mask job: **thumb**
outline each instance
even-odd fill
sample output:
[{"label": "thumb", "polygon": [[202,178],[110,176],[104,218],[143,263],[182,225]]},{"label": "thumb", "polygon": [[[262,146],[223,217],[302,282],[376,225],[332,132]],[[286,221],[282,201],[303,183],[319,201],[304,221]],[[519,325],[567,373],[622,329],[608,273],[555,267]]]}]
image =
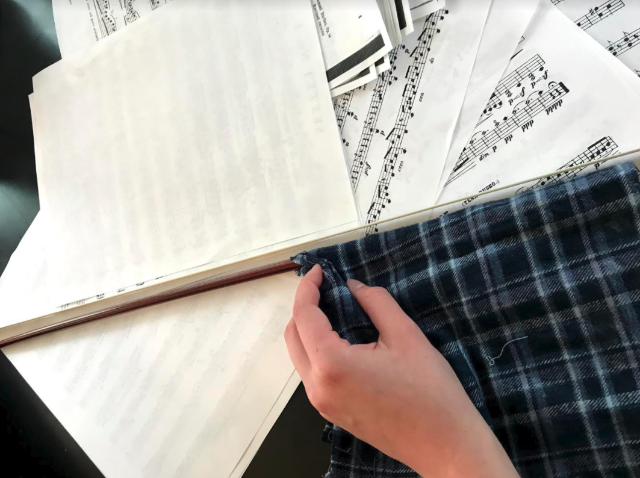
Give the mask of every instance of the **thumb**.
[{"label": "thumb", "polygon": [[357,301],[362,308],[367,314],[379,332],[382,341],[390,345],[394,343],[403,342],[405,337],[409,334],[422,333],[413,321],[402,309],[396,301],[386,289],[381,287],[370,287],[354,279],[347,280],[347,285]]}]

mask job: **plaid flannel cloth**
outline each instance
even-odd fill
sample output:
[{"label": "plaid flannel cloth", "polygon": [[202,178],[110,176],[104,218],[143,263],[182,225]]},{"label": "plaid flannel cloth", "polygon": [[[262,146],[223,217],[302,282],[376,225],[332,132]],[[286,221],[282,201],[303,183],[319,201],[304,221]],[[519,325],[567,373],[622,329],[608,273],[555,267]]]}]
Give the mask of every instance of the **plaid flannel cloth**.
[{"label": "plaid flannel cloth", "polygon": [[[638,170],[631,164],[623,164],[572,180],[519,194],[512,198],[476,206],[428,222],[301,254],[295,258],[305,274],[314,264],[321,264],[324,271],[320,305],[341,337],[354,344],[376,341],[378,333],[344,284],[350,278],[386,288],[452,366],[474,404],[496,434],[522,477],[605,477],[640,476],[640,192]],[[412,477],[418,474],[330,423],[323,434],[333,444],[328,478],[381,478]]]}]

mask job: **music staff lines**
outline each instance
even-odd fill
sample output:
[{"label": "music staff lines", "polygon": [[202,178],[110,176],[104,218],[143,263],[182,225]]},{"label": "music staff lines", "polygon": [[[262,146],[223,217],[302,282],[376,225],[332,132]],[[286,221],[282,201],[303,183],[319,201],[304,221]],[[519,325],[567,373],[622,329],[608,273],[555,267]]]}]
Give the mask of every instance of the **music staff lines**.
[{"label": "music staff lines", "polygon": [[522,65],[506,76],[499,82],[494,91],[494,95],[499,96],[506,94],[514,87],[519,87],[521,83],[537,71],[543,71],[546,62],[537,54]]},{"label": "music staff lines", "polygon": [[93,0],[95,8],[99,18],[98,21],[100,31],[102,38],[103,38],[115,32],[117,29],[116,21],[111,8],[110,0]]},{"label": "music staff lines", "polygon": [[[594,160],[608,157],[617,153],[618,146],[609,135],[600,139],[591,145],[572,159],[555,170],[561,170],[589,162]],[[575,177],[588,166],[585,166],[574,170],[556,174],[539,180],[531,186],[522,188],[517,192],[522,192],[534,189],[563,180]],[[598,163],[595,168],[599,168],[604,163]]]},{"label": "music staff lines", "polygon": [[134,0],[124,0],[124,4],[125,12],[124,20],[126,25],[140,18],[139,13],[135,9],[133,5]]},{"label": "music staff lines", "polygon": [[350,175],[353,191],[356,192],[362,173],[366,167],[366,160],[373,137],[376,131],[376,127],[380,112],[386,93],[387,89],[392,83],[392,78],[399,47],[396,47],[390,52],[389,57],[391,68],[383,73],[378,79],[374,87],[372,97],[365,120],[365,122],[354,156],[350,172]]},{"label": "music staff lines", "polygon": [[347,116],[349,112],[350,105],[354,94],[354,90],[350,90],[342,95],[334,101],[334,109],[336,118],[340,133],[342,133]]},{"label": "music staff lines", "polygon": [[607,1],[600,5],[590,9],[586,14],[575,21],[575,24],[586,31],[594,25],[612,15],[626,6],[622,0],[615,0],[613,1]]},{"label": "music staff lines", "polygon": [[[407,82],[402,93],[402,98],[394,125],[387,137],[388,147],[384,157],[382,166],[367,215],[366,223],[371,223],[378,220],[383,209],[391,202],[389,190],[390,183],[395,175],[395,168],[399,155],[407,151],[402,146],[404,135],[408,133],[408,125],[410,120],[414,115],[411,111],[416,98],[418,89],[435,35],[439,33],[438,24],[449,10],[440,10],[428,16],[425,21],[423,30],[417,40],[417,44],[410,56],[413,60],[407,71],[406,77]],[[374,227],[368,227],[365,232],[369,234],[378,230]]]},{"label": "music staff lines", "polygon": [[490,116],[494,110],[502,106],[502,95],[511,96],[511,90],[515,87],[519,88],[527,80],[535,81],[535,74],[544,71],[545,65],[545,61],[537,54],[512,72],[499,81],[490,98],[476,126],[480,124]]},{"label": "music staff lines", "polygon": [[614,56],[618,56],[630,50],[639,44],[640,44],[640,28],[639,28],[629,33],[624,32],[624,36],[620,39],[614,42],[610,42],[609,47],[608,45],[607,50],[613,54]]},{"label": "music staff lines", "polygon": [[497,122],[493,129],[474,134],[474,136],[463,150],[454,168],[451,176],[447,182],[449,184],[473,167],[472,163],[478,159],[483,160],[492,152],[496,152],[498,143],[503,140],[508,144],[513,138],[513,133],[520,128],[523,132],[533,126],[534,118],[542,112],[549,114],[562,105],[563,97],[570,91],[562,82],[558,83],[552,82],[546,92],[538,91],[531,94],[528,99],[515,106],[512,115],[501,122]]}]

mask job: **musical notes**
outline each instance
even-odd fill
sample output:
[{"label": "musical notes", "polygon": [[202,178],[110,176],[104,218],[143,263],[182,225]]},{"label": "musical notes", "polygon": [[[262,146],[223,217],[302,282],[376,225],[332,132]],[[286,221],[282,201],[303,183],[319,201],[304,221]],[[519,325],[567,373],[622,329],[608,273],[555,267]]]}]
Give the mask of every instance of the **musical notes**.
[{"label": "musical notes", "polygon": [[623,37],[616,41],[610,43],[607,49],[615,56],[618,56],[630,50],[639,44],[640,44],[640,28],[639,28],[630,33],[625,32]]},{"label": "musical notes", "polygon": [[110,0],[93,0],[96,11],[98,16],[98,20],[100,32],[103,38],[117,31],[117,27],[115,18],[110,4]]},{"label": "musical notes", "polygon": [[351,90],[333,100],[334,106],[334,110],[336,117],[337,122],[340,133],[342,133],[346,119],[349,114],[349,108],[354,94],[354,90]]},{"label": "musical notes", "polygon": [[[584,164],[597,159],[606,158],[617,153],[618,146],[610,136],[606,136],[595,142],[575,157],[558,168],[557,171]],[[539,180],[531,186],[521,188],[517,192],[523,192],[561,181],[567,179],[574,178],[588,166],[583,167],[546,177]],[[599,168],[602,163],[596,163],[595,168]]]},{"label": "musical notes", "polygon": [[[134,9],[133,4],[134,0],[124,0],[125,15],[124,18],[125,24],[128,24],[140,18],[139,13]],[[153,6],[152,4],[152,8],[154,8]]]},{"label": "musical notes", "polygon": [[615,0],[613,1],[608,1],[600,5],[590,9],[586,14],[576,20],[575,19],[575,24],[586,31],[594,25],[623,8],[626,4],[621,0]]},{"label": "musical notes", "polygon": [[496,110],[501,108],[505,102],[517,95],[514,91],[521,88],[524,83],[535,83],[539,78],[546,79],[547,75],[545,68],[545,61],[538,55],[536,55],[521,66],[500,80],[490,98],[478,122],[478,125],[493,115]]},{"label": "musical notes", "polygon": [[[394,126],[385,138],[388,143],[387,150],[384,157],[380,173],[367,215],[366,223],[369,224],[378,220],[382,212],[391,202],[389,190],[390,183],[395,176],[396,164],[400,155],[406,154],[406,150],[402,146],[405,135],[409,133],[409,124],[414,115],[412,111],[423,72],[428,61],[428,54],[431,49],[433,39],[441,30],[437,27],[449,11],[437,11],[426,18],[416,45],[409,55],[413,62],[407,68],[405,76],[406,82],[402,92],[402,96]],[[370,234],[378,230],[374,227],[366,228],[366,233]],[[369,128],[369,133],[373,132],[373,128]],[[374,91],[372,103],[376,96]]]},{"label": "musical notes", "polygon": [[350,176],[353,190],[357,191],[358,185],[363,171],[367,171],[367,165],[366,161],[373,135],[380,132],[376,126],[384,98],[388,87],[399,79],[395,75],[396,66],[395,61],[400,47],[396,47],[389,55],[391,68],[380,75],[374,87],[369,107],[358,145],[355,152],[350,171]]},{"label": "musical notes", "polygon": [[[466,207],[470,201],[455,201],[456,198],[473,196],[487,184],[500,183],[505,185],[544,175],[541,179],[522,183],[521,191],[549,184],[595,168],[585,165],[594,160],[608,158],[617,152],[636,148],[640,143],[636,125],[640,122],[640,101],[633,87],[629,87],[633,79],[625,78],[622,66],[593,42],[585,38],[585,32],[572,23],[585,13],[582,0],[565,0],[560,6],[576,16],[567,18],[560,10],[547,2],[540,2],[536,16],[531,21],[521,53],[512,60],[506,71],[508,75],[537,54],[544,62],[546,80],[537,75],[535,82],[523,82],[524,96],[519,95],[523,89],[513,89],[511,114],[495,114],[475,129],[463,152],[451,167],[455,172],[450,175],[437,201],[441,203],[454,202],[446,207],[449,212]],[[590,35],[600,34],[620,22],[628,21],[629,13],[640,0],[624,0],[625,7],[587,30]],[[628,57],[640,53],[637,47]]]},{"label": "musical notes", "polygon": [[172,0],[53,0],[52,5],[56,19],[56,30],[62,56],[65,57],[69,54],[88,47],[120,30]]},{"label": "musical notes", "polygon": [[640,70],[640,54],[637,50],[633,53],[627,53],[640,43],[640,19],[637,14],[640,10],[640,0],[612,0],[608,1],[598,0],[601,4],[585,12],[585,2],[581,0],[566,0],[557,7],[579,26],[633,71]]},{"label": "musical notes", "polygon": [[[525,89],[520,90],[517,97],[518,101],[513,107],[511,116],[505,116],[501,121],[493,120],[494,127],[487,130],[476,130],[467,145],[463,150],[446,184],[448,185],[475,167],[478,161],[482,161],[498,150],[500,142],[504,141],[505,146],[513,140],[513,134],[520,130],[523,134],[534,126],[534,118],[541,113],[545,112],[549,115],[561,106],[565,95],[569,93],[569,89],[561,82],[550,81],[546,91],[537,90],[531,91],[524,100]],[[538,54],[523,65],[544,65],[544,61]],[[506,80],[515,73],[518,69],[503,79]],[[539,83],[534,80],[530,83],[535,86]],[[518,88],[525,88],[521,84]]]}]

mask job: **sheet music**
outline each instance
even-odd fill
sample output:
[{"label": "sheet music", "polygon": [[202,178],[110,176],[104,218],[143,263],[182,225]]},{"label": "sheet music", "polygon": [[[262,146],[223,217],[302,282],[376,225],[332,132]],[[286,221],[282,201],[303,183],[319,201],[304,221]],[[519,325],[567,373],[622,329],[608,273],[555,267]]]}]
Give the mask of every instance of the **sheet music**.
[{"label": "sheet music", "polygon": [[493,0],[469,83],[460,115],[437,192],[440,193],[454,165],[470,137],[495,87],[502,76],[517,46],[522,40],[522,34],[531,20],[539,4],[539,0],[520,0],[516,2],[509,0]]},{"label": "sheet music", "polygon": [[[346,2],[342,0],[311,0],[312,8],[318,36],[320,42],[330,88],[335,88],[346,84],[390,51],[392,47],[390,38],[385,29],[382,17],[375,0],[350,0]],[[292,8],[292,4],[288,4],[283,8]]]},{"label": "sheet music", "polygon": [[103,473],[109,477],[211,477],[239,476],[237,467],[244,469],[295,389],[298,381],[287,353],[283,335],[299,279],[292,272],[190,297],[39,337],[3,348],[4,352],[42,400]]},{"label": "sheet music", "polygon": [[336,115],[350,172],[351,179],[362,221],[369,223],[433,204],[440,176],[467,86],[491,1],[461,0],[449,0],[446,8],[416,23],[414,32],[405,39],[405,43],[394,49],[389,55],[392,68],[378,77],[376,81],[336,99]]},{"label": "sheet music", "polygon": [[[42,210],[46,212],[52,234],[48,247],[56,295],[63,304],[94,297],[193,267],[229,260],[241,254],[259,255],[265,247],[292,245],[327,231],[357,225],[357,215],[337,131],[310,4],[278,6],[218,0],[204,3],[198,9],[178,8],[183,2],[174,2],[106,39],[84,54],[60,61],[34,78],[34,114],[39,150],[37,161]],[[182,31],[179,41],[168,41],[167,32]],[[161,50],[152,46],[161,39],[165,47]],[[331,183],[331,194],[326,195],[326,185]],[[224,39],[224,48],[215,40]]]},{"label": "sheet music", "polygon": [[[573,158],[556,169],[558,171],[575,166],[579,166],[594,160],[609,157],[614,155],[620,153],[617,143],[610,137],[606,136],[589,145],[586,149]],[[529,185],[519,188],[517,192],[527,191],[568,179],[572,179],[576,177],[585,170],[589,166],[584,166],[576,169],[548,176],[546,178],[540,179]],[[592,167],[598,169],[606,163],[598,163]]]},{"label": "sheet music", "polygon": [[640,0],[592,0],[588,1],[582,0],[564,0],[560,2],[555,2],[557,7],[573,21],[578,26],[585,31],[607,49],[607,51],[625,64],[638,75],[640,68],[640,21]]},{"label": "sheet music", "polygon": [[[52,4],[54,17],[60,50],[63,58],[74,52],[88,47],[116,32],[167,3],[172,0],[53,0]],[[180,0],[188,2],[192,0]]]},{"label": "sheet music", "polygon": [[[640,119],[640,98],[616,70],[621,67],[555,8],[546,2],[542,2],[504,77],[499,82],[471,138],[455,164],[438,202],[446,202],[562,168],[569,161],[578,161],[588,157],[593,159],[619,151],[626,151],[640,146],[636,125]],[[456,207],[471,205],[474,200],[467,200]]]}]

